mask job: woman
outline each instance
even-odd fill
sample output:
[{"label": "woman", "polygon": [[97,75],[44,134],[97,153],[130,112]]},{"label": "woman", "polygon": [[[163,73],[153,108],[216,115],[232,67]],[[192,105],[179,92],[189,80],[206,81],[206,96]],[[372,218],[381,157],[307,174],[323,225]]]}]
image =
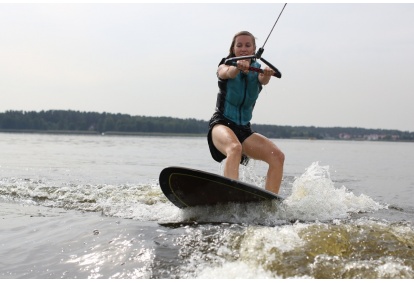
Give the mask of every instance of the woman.
[{"label": "woman", "polygon": [[[283,174],[284,154],[274,143],[264,136],[252,131],[250,122],[255,104],[263,85],[268,83],[274,71],[266,66],[263,73],[249,72],[249,66],[260,68],[260,64],[255,59],[237,60],[237,66],[229,66],[224,64],[225,59],[221,60],[217,71],[219,90],[215,112],[212,117],[209,124],[208,141],[211,155],[218,163],[227,158],[224,168],[224,176],[237,180],[239,176],[239,164],[246,164],[249,158],[264,161],[269,165],[265,188],[270,191],[277,194],[281,184]],[[256,51],[255,37],[249,32],[243,31],[236,34],[233,38],[227,58],[254,55]]]}]

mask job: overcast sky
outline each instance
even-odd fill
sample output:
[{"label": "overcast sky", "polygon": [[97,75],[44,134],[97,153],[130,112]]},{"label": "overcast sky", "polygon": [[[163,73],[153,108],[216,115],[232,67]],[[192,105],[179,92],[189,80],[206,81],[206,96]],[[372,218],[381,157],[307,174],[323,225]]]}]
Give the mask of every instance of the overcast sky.
[{"label": "overcast sky", "polygon": [[[150,116],[164,116],[208,120],[215,109],[217,90],[216,70],[220,59],[226,56],[233,36],[237,31],[248,30],[256,36],[258,47],[262,47],[284,3],[254,4],[147,4],[140,3],[118,4],[62,4],[14,4],[0,3],[0,112],[11,110],[35,111],[56,109],[103,112]],[[264,48],[263,56],[282,72],[282,79],[273,78],[263,90],[255,107],[252,123],[295,126],[380,128],[414,131],[414,4],[303,4],[289,3]]]}]

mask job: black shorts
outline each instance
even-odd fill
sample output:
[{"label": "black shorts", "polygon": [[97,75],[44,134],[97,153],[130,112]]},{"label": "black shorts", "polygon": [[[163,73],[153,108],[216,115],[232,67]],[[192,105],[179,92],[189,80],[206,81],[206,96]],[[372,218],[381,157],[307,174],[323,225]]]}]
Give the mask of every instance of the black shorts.
[{"label": "black shorts", "polygon": [[[243,143],[248,137],[254,133],[251,128],[250,123],[244,126],[242,125],[238,125],[226,118],[222,114],[215,112],[210,120],[209,125],[209,129],[207,137],[209,147],[212,157],[215,161],[220,162],[227,157],[217,149],[214,145],[212,139],[212,130],[215,125],[220,124],[228,127],[234,132],[240,143]],[[240,163],[244,165],[247,165],[249,158],[243,154]]]}]

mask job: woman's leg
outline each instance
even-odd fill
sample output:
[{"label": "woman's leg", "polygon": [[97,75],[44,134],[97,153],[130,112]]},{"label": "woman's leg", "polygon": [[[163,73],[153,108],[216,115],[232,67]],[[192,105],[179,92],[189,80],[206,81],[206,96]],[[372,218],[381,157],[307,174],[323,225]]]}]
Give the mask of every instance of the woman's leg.
[{"label": "woman's leg", "polygon": [[267,176],[265,188],[270,191],[277,194],[279,191],[283,175],[283,169],[284,161],[285,157],[282,151],[271,141],[267,138],[259,134],[255,133],[248,138],[244,141],[242,145],[243,149],[243,153],[252,158],[257,160],[261,160],[269,164],[269,168],[267,174]]},{"label": "woman's leg", "polygon": [[242,152],[242,146],[238,140],[236,136],[232,130],[226,126],[218,124],[213,127],[212,132],[212,139],[215,147],[222,153],[227,157],[224,169],[224,176],[233,179],[238,180],[239,174],[239,165],[241,160]]}]

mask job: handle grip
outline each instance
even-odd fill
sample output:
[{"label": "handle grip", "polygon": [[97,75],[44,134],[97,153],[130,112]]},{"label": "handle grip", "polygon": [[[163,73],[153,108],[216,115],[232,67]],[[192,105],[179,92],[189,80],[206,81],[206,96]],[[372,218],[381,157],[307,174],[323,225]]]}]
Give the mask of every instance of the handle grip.
[{"label": "handle grip", "polygon": [[[275,72],[272,76],[279,78],[281,78],[281,74],[277,68],[270,64],[271,63],[265,62],[268,63],[269,67]],[[237,67],[237,62],[233,60],[226,60],[224,65],[235,66]],[[249,71],[253,71],[259,73],[263,73],[264,71],[265,70],[258,68],[249,66]]]}]

